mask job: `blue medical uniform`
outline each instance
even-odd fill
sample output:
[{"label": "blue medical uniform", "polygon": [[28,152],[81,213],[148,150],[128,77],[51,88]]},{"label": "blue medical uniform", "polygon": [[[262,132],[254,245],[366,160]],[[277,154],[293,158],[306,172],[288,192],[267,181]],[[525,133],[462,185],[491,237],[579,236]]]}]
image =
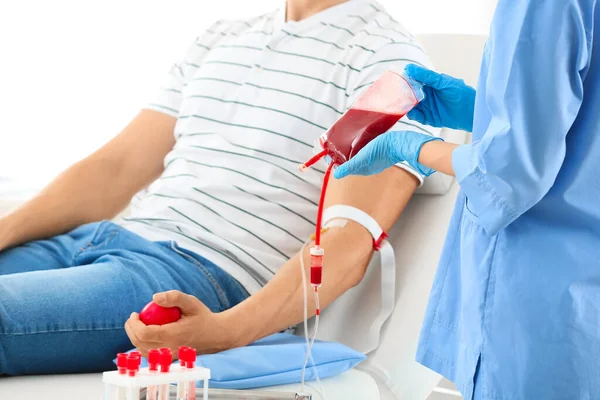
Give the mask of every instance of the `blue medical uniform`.
[{"label": "blue medical uniform", "polygon": [[473,142],[454,150],[453,165],[461,189],[430,297],[417,356],[419,362],[453,380],[466,399],[543,400],[600,399],[600,0],[499,0],[484,56],[476,99]]}]

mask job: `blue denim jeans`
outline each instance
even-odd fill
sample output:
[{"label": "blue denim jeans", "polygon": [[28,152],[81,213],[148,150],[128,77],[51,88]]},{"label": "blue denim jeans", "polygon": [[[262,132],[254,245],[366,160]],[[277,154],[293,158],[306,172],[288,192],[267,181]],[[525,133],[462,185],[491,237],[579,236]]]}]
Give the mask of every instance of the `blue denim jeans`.
[{"label": "blue denim jeans", "polygon": [[154,293],[174,289],[194,295],[216,313],[232,307],[246,298],[249,294],[234,278],[209,261],[180,247],[174,242],[151,242],[111,222],[105,221],[81,226],[69,233],[45,240],[31,242],[0,253],[0,374],[8,375],[91,372],[115,369],[112,360],[116,354],[133,348],[123,327],[131,312],[138,312],[151,300]]}]

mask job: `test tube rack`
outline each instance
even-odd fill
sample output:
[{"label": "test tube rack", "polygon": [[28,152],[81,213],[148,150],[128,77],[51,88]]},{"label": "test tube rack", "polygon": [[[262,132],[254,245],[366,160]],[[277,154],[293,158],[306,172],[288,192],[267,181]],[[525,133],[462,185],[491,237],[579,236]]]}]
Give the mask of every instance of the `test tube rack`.
[{"label": "test tube rack", "polygon": [[211,370],[195,366],[196,356],[196,349],[180,345],[178,355],[179,361],[179,368],[171,369],[172,363],[172,352],[170,348],[152,349],[147,353],[148,367],[140,369],[141,361],[141,354],[136,351],[117,354],[117,371],[103,372],[103,380],[105,387],[105,400],[139,400],[141,389],[146,388],[151,389],[151,400],[169,400],[169,384],[176,381],[178,385],[177,400],[191,400],[195,399],[197,381],[203,381],[203,398],[208,400],[208,382]]},{"label": "test tube rack", "polygon": [[210,378],[210,370],[205,368],[196,367],[192,370],[187,370],[183,371],[178,368],[166,373],[158,372],[151,372],[148,367],[140,369],[138,373],[133,377],[121,374],[117,371],[109,371],[103,373],[103,381],[105,384],[128,388],[141,388],[151,386],[157,386],[182,381],[186,382],[193,381],[204,381],[206,387],[208,387],[207,382]]},{"label": "test tube rack", "polygon": [[103,381],[105,385],[105,400],[112,400],[111,387],[130,389],[140,389],[152,386],[157,386],[168,385],[174,382],[194,382],[203,381],[203,398],[208,400],[208,381],[210,378],[210,370],[205,368],[195,367],[191,370],[182,370],[179,368],[175,368],[171,371],[167,372],[162,372],[150,371],[149,368],[141,368],[134,377],[122,374],[117,371],[109,371],[103,373]]}]

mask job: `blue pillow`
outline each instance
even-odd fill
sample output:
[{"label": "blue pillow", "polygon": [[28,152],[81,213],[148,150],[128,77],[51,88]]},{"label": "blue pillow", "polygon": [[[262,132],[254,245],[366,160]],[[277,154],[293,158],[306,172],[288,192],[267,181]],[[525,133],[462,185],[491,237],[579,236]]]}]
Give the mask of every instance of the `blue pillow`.
[{"label": "blue pillow", "polygon": [[[299,383],[306,350],[305,338],[281,332],[264,338],[245,347],[232,349],[215,354],[198,356],[196,365],[211,369],[210,387],[228,389],[248,389],[294,383]],[[312,355],[321,379],[337,375],[352,368],[365,359],[365,355],[338,343],[321,341],[315,341],[312,350]],[[309,359],[305,379],[308,381],[317,379]],[[147,360],[142,358],[142,367],[147,367]]]}]

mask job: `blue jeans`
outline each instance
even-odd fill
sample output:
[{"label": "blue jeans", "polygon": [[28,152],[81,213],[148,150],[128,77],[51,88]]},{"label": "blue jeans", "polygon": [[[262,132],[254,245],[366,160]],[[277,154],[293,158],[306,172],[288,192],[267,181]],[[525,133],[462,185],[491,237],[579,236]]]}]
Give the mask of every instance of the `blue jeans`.
[{"label": "blue jeans", "polygon": [[138,312],[151,300],[153,293],[175,289],[195,296],[214,312],[219,312],[234,306],[249,296],[246,290],[231,276],[207,260],[178,246],[175,242],[151,242],[111,222],[106,221],[81,226],[69,233],[45,240],[31,242],[0,253],[0,375],[94,372],[115,369],[112,360],[116,354],[133,348],[123,327],[131,312]]}]

